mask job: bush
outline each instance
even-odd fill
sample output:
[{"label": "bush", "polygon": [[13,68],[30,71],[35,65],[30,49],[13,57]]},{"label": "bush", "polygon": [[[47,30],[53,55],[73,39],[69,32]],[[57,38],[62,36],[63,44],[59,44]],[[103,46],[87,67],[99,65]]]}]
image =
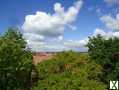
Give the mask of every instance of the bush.
[{"label": "bush", "polygon": [[63,52],[59,53],[53,58],[51,60],[45,61],[41,63],[37,66],[37,69],[39,73],[39,80],[37,84],[34,88],[33,90],[106,90],[106,86],[101,82],[100,83],[99,75],[101,75],[101,69],[100,65],[98,65],[94,62],[89,60],[89,58],[87,54],[83,55],[83,54],[76,53],[71,51],[69,52]]},{"label": "bush", "polygon": [[119,38],[113,38],[105,39],[100,35],[98,35],[98,36],[90,38],[89,37],[89,42],[87,46],[89,47],[89,52],[88,50],[90,57],[91,55],[92,60],[95,60],[96,62],[97,63],[101,65],[102,65],[104,74],[102,77],[103,77],[102,79],[108,84],[109,84],[109,80],[118,80],[119,78]]},{"label": "bush", "polygon": [[30,51],[26,48],[26,43],[22,37],[22,34],[15,28],[9,28],[7,32],[0,37],[0,90],[30,90],[29,88],[30,82],[30,78],[32,67],[32,55]]}]

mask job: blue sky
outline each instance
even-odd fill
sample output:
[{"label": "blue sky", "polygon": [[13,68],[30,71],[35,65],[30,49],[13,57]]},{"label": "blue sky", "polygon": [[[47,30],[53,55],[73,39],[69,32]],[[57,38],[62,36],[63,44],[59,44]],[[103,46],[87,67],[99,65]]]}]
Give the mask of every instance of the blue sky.
[{"label": "blue sky", "polygon": [[[15,26],[20,27],[21,32],[23,32],[24,37],[28,43],[28,46],[33,49],[31,50],[38,51],[44,51],[63,50],[67,50],[71,49],[75,50],[78,48],[84,48],[84,46],[88,40],[87,36],[92,36],[97,34],[101,34],[106,38],[116,36],[118,37],[119,33],[118,31],[119,29],[119,0],[1,0],[0,3],[0,12],[1,10],[0,17],[0,33],[1,33],[5,32],[7,28],[11,26]],[[32,16],[30,18],[29,14],[30,15]],[[73,9],[69,9],[73,7]]]}]

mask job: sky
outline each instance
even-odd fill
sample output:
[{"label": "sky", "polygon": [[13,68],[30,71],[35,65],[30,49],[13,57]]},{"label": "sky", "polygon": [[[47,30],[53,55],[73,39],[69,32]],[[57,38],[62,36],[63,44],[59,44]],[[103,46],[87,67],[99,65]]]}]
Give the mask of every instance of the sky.
[{"label": "sky", "polygon": [[97,34],[101,34],[104,38],[109,39],[107,38],[119,37],[119,0],[0,0],[0,33],[4,33],[8,28],[9,27],[18,27],[21,32],[23,33],[23,37],[26,41],[28,43],[27,46],[32,50],[36,52],[53,51],[62,51],[67,50],[84,51],[84,52],[88,50],[88,48],[84,46],[88,43],[88,37],[96,36]]}]

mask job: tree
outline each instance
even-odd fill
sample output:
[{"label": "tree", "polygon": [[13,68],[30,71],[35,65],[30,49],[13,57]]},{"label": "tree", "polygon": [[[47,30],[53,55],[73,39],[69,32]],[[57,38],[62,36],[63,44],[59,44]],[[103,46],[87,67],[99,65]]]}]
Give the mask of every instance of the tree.
[{"label": "tree", "polygon": [[97,63],[101,65],[102,65],[104,74],[103,77],[104,81],[107,83],[109,83],[109,80],[118,80],[119,76],[119,38],[115,38],[117,37],[106,39],[101,36],[102,35],[98,35],[95,37],[89,38],[89,41],[87,47],[88,45],[89,50],[89,52],[88,50],[90,57],[91,55],[92,60],[95,60],[96,62]]},{"label": "tree", "polygon": [[34,88],[33,90],[106,90],[106,85],[105,87],[104,83],[100,82],[99,75],[101,75],[101,69],[100,65],[99,65],[92,61],[90,61],[88,56],[86,53],[85,55],[78,53],[70,51],[68,52],[63,52],[59,53],[50,60],[45,61],[41,63],[37,66],[37,69],[39,73],[39,80],[37,84]]},{"label": "tree", "polygon": [[22,38],[22,34],[17,30],[19,29],[13,28],[9,28],[7,32],[4,33],[6,34],[1,35],[0,38],[0,89],[3,90],[30,90],[27,88],[31,86],[29,86],[30,81],[29,81],[31,76],[32,64],[32,55],[30,50],[28,49],[27,49],[25,40]]}]

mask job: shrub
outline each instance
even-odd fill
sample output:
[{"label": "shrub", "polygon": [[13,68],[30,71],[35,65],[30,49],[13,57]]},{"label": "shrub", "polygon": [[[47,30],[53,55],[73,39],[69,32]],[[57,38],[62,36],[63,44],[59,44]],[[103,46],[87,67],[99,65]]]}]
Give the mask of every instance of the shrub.
[{"label": "shrub", "polygon": [[106,90],[106,86],[101,82],[100,83],[99,75],[101,75],[101,69],[100,65],[99,65],[92,61],[90,61],[88,55],[85,54],[85,55],[77,53],[70,51],[68,52],[63,52],[59,53],[53,58],[51,60],[45,61],[41,63],[37,66],[37,69],[39,73],[39,78],[40,78],[37,84],[34,88],[33,90]]}]

